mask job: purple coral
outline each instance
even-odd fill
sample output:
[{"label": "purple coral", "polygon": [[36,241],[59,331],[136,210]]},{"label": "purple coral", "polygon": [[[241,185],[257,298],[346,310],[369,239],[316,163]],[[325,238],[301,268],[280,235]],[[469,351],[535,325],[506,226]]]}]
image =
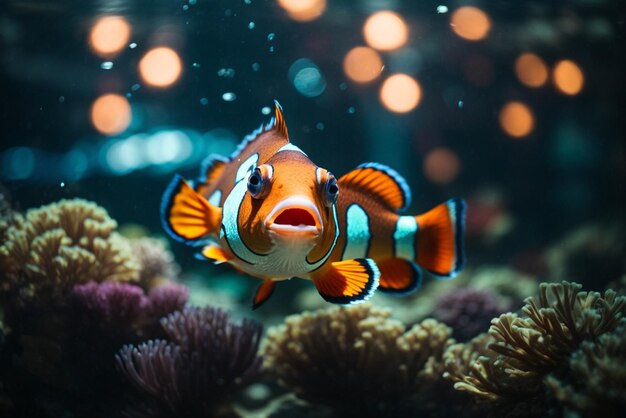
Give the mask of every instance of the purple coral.
[{"label": "purple coral", "polygon": [[127,344],[116,356],[118,368],[122,373],[144,397],[144,402],[126,414],[136,417],[205,416],[214,416],[217,410],[228,406],[231,396],[235,390],[248,383],[259,373],[261,361],[257,354],[262,328],[258,322],[246,319],[239,324],[232,322],[226,312],[217,308],[187,308],[163,318],[161,324],[170,342],[159,340],[145,342],[136,347]]},{"label": "purple coral", "polygon": [[184,285],[173,282],[169,282],[162,285],[151,289],[148,295],[149,303],[149,311],[151,316],[157,318],[167,315],[175,311],[182,310],[189,298],[189,289]]},{"label": "purple coral", "polygon": [[482,290],[467,288],[458,288],[443,294],[436,300],[434,309],[432,313],[433,317],[453,328],[453,335],[457,340],[466,341],[479,334],[486,331],[489,327],[491,320],[499,315],[512,309],[512,303],[496,293],[489,290]]},{"label": "purple coral", "polygon": [[149,305],[149,301],[140,287],[128,283],[111,281],[107,281],[100,283],[92,281],[87,283],[73,286],[73,296],[76,304],[85,310],[95,319],[107,323],[128,323],[141,319],[145,313]]}]

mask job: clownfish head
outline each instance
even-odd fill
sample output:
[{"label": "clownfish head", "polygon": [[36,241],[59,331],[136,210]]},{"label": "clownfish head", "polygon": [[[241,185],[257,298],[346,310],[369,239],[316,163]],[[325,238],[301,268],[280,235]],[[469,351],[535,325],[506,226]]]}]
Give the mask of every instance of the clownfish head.
[{"label": "clownfish head", "polygon": [[247,189],[239,210],[239,229],[242,241],[254,253],[259,255],[258,263],[266,266],[269,275],[289,277],[313,270],[322,258],[331,251],[338,235],[335,206],[339,193],[339,189],[336,178],[328,171],[315,165],[296,146],[290,146],[287,150],[278,152],[264,163],[252,169],[247,178]]}]

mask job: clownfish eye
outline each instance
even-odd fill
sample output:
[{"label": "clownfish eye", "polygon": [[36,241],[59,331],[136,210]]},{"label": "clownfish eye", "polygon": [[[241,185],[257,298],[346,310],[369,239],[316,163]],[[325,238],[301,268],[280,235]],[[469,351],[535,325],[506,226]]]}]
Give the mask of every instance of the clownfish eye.
[{"label": "clownfish eye", "polygon": [[326,183],[326,202],[327,206],[331,206],[336,203],[339,193],[339,189],[336,178],[332,174],[328,173],[328,179]]},{"label": "clownfish eye", "polygon": [[247,189],[251,196],[256,199],[261,199],[265,197],[269,191],[270,187],[273,170],[271,166],[267,165],[261,165],[253,170],[251,174],[249,175],[247,183]]}]

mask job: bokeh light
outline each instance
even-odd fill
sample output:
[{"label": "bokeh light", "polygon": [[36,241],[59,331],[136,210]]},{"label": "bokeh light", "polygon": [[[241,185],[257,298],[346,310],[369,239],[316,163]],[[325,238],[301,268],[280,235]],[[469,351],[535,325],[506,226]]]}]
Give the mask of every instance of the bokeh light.
[{"label": "bokeh light", "polygon": [[327,84],[325,79],[317,65],[309,59],[305,58],[301,58],[293,62],[288,71],[288,77],[298,92],[304,96],[310,98],[319,96],[325,91]]},{"label": "bokeh light", "polygon": [[127,20],[119,16],[106,16],[98,19],[91,29],[89,38],[91,47],[98,55],[105,56],[110,56],[122,50],[126,45],[130,37],[131,28]]},{"label": "bokeh light", "polygon": [[576,95],[582,90],[584,83],[584,75],[580,67],[574,62],[570,60],[562,60],[555,65],[553,75],[554,82],[558,90],[567,95]]},{"label": "bokeh light", "polygon": [[144,55],[139,64],[139,69],[141,76],[146,83],[152,86],[162,88],[168,87],[177,81],[181,74],[182,68],[182,64],[179,55],[173,49],[166,47],[158,47],[150,50]]},{"label": "bokeh light", "polygon": [[478,8],[469,6],[464,6],[455,10],[451,16],[451,27],[456,34],[462,38],[472,41],[477,41],[485,38],[490,30],[491,26],[491,21],[487,14]]},{"label": "bokeh light", "polygon": [[410,111],[417,107],[421,99],[421,88],[417,81],[411,77],[405,74],[395,74],[386,79],[382,85],[380,91],[380,99],[383,105],[390,111],[398,113],[405,113]]},{"label": "bokeh light", "polygon": [[359,46],[352,49],[347,53],[343,61],[343,68],[346,75],[352,80],[359,83],[366,83],[374,80],[380,76],[383,66],[383,62],[379,54],[371,48]]},{"label": "bokeh light", "polygon": [[524,53],[517,58],[515,64],[515,72],[520,82],[529,87],[535,88],[543,86],[546,82],[548,78],[548,68],[544,61],[538,56],[532,53]]},{"label": "bokeh light", "polygon": [[107,135],[114,135],[123,132],[129,125],[131,121],[131,108],[127,99],[123,96],[116,94],[105,94],[96,99],[93,103],[91,109],[91,121],[94,127],[101,133]]},{"label": "bokeh light", "polygon": [[459,158],[455,152],[447,148],[439,147],[428,152],[423,161],[423,170],[424,174],[431,182],[442,185],[450,183],[458,177],[461,169],[461,163]]},{"label": "bokeh light", "polygon": [[533,114],[530,108],[524,103],[516,101],[512,101],[504,105],[499,114],[499,121],[501,126],[505,133],[515,138],[521,138],[530,134],[534,128],[535,123]]},{"label": "bokeh light", "polygon": [[403,19],[396,13],[389,11],[380,11],[370,16],[365,22],[363,30],[365,39],[368,45],[376,49],[386,51],[394,50],[400,48],[405,45],[408,39],[409,30],[407,25]]},{"label": "bokeh light", "polygon": [[293,20],[304,22],[315,20],[323,14],[326,8],[326,0],[278,0],[279,6],[283,8]]}]

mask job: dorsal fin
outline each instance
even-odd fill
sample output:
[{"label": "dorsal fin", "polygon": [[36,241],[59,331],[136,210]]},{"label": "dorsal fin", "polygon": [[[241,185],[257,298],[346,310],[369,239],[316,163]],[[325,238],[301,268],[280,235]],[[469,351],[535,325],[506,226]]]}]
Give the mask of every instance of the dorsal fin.
[{"label": "dorsal fin", "polygon": [[275,119],[274,128],[284,139],[289,139],[287,126],[282,112],[282,107],[277,100],[274,100],[275,108]]},{"label": "dorsal fin", "polygon": [[261,124],[256,130],[245,136],[234,152],[230,156],[230,160],[234,160],[244,154],[247,147],[265,134],[275,133],[274,138],[284,141],[285,143],[289,143],[288,132],[287,126],[282,112],[282,108],[278,101],[274,100],[275,108],[275,116],[271,118],[267,124]]},{"label": "dorsal fin", "polygon": [[211,184],[215,182],[221,175],[228,161],[228,159],[218,154],[213,153],[204,159],[201,165],[200,170],[199,177],[197,180],[198,183]]},{"label": "dorsal fin", "polygon": [[340,178],[338,182],[340,189],[344,187],[349,189],[361,191],[375,197],[383,204],[391,210],[396,211],[401,211],[406,209],[410,205],[411,197],[411,193],[408,185],[405,179],[393,169],[382,164],[376,163],[365,163],[360,165],[355,169]]}]

